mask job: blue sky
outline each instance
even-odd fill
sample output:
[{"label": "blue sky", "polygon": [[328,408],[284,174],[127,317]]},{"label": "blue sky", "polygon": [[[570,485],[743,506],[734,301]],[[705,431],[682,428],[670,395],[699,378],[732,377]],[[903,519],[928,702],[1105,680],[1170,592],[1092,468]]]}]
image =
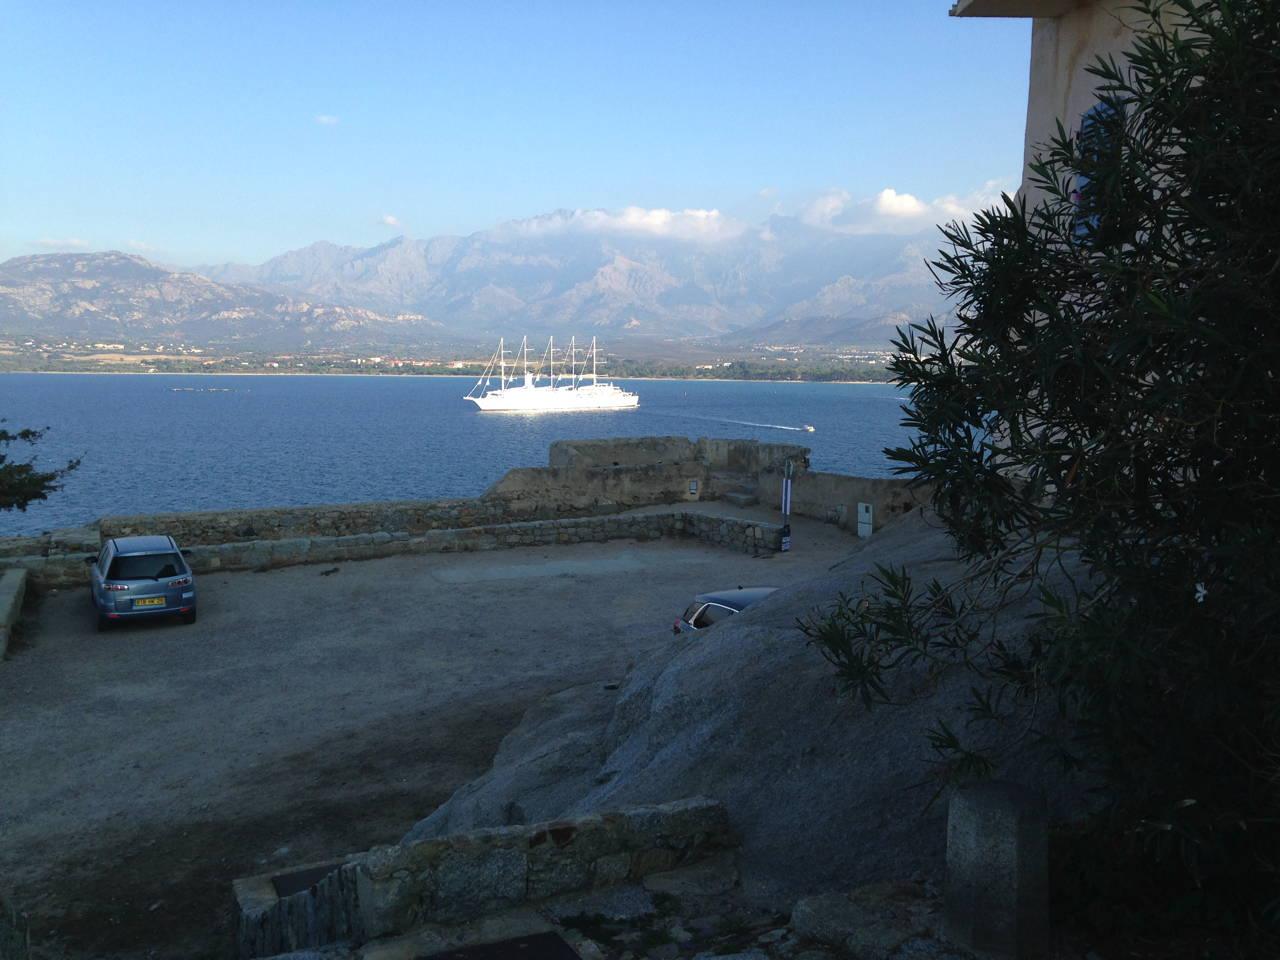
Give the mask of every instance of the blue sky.
[{"label": "blue sky", "polygon": [[55,249],[125,249],[171,264],[259,260],[317,240],[368,246],[401,234],[467,233],[561,209],[706,211],[754,224],[775,211],[831,220],[859,209],[929,218],[933,211],[972,205],[1015,185],[1020,171],[1029,53],[1029,20],[952,20],[948,0],[847,0],[843,3],[320,3],[68,3],[9,0],[0,34],[0,258]]}]

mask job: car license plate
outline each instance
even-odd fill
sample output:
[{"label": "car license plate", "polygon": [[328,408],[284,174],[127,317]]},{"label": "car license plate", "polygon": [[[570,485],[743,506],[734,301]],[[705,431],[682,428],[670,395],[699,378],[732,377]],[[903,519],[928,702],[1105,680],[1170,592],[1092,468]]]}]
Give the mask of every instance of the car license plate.
[{"label": "car license plate", "polygon": [[165,603],[165,598],[161,597],[156,597],[152,598],[146,598],[134,599],[133,604],[134,608],[142,607],[163,606]]}]

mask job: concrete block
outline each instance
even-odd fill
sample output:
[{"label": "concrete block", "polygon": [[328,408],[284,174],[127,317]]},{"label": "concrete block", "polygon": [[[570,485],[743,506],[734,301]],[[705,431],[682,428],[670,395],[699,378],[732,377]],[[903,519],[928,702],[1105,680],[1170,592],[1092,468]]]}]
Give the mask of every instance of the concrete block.
[{"label": "concrete block", "polygon": [[988,956],[1018,960],[1042,956],[1048,948],[1048,837],[1045,798],[1018,784],[990,780],[960,789],[950,801],[947,832],[947,873],[944,922],[947,937],[959,946]]}]

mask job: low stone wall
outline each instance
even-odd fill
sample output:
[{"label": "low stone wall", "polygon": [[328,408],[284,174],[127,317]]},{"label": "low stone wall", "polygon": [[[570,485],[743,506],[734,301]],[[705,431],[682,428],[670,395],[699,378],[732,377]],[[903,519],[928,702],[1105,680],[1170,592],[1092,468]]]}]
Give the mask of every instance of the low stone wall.
[{"label": "low stone wall", "polygon": [[[928,500],[928,490],[912,491],[905,480],[885,478],[867,478],[813,471],[797,472],[793,481],[791,506],[793,514],[830,522],[846,529],[857,530],[857,503],[870,503],[873,508],[873,530],[878,530],[889,522]],[[779,471],[767,471],[760,474],[757,483],[758,496],[763,503],[780,504],[783,476]]]},{"label": "low stone wall", "polygon": [[8,570],[0,574],[0,659],[4,656],[8,647],[11,628],[20,616],[23,601],[25,597],[28,574],[26,570]]},{"label": "low stone wall", "polygon": [[[557,442],[551,446],[549,467],[512,469],[481,497],[470,499],[403,501],[107,517],[94,526],[57,531],[37,537],[0,538],[0,568],[26,569],[36,587],[77,585],[84,583],[83,557],[97,552],[101,538],[166,533],[197,554],[196,569],[240,569],[387,556],[396,553],[498,548],[511,545],[574,542],[580,536],[595,540],[646,535],[648,521],[622,520],[620,526],[521,527],[528,523],[559,524],[618,515],[634,507],[714,499],[732,491],[750,491],[767,503],[779,502],[783,467],[788,461],[796,467],[792,512],[856,529],[856,503],[872,502],[876,528],[918,503],[902,480],[861,478],[807,471],[809,449],[798,445],[704,438],[649,437]],[[690,512],[674,522],[693,524],[688,535],[737,549],[778,549],[780,536],[767,525],[695,518]],[[671,535],[672,529],[664,526],[655,536]]]},{"label": "low stone wall", "polygon": [[418,534],[433,530],[482,526],[532,518],[518,513],[503,497],[445,500],[397,501],[221,511],[209,511],[105,517],[100,521],[101,538],[157,534],[169,534],[184,546],[312,537],[339,537],[389,531]]},{"label": "low stone wall", "polygon": [[[620,539],[653,540],[671,536],[686,537],[744,552],[778,551],[781,546],[781,525],[730,517],[716,517],[685,511],[651,513],[609,514],[605,516],[533,521],[430,531],[416,536],[406,531],[243,541],[188,547],[190,565],[196,573],[276,568],[300,564],[366,560],[397,555],[491,550],[515,547],[598,542]],[[40,588],[82,586],[88,582],[83,553],[11,558],[6,562],[25,571]]]},{"label": "low stone wall", "polygon": [[277,885],[289,879],[287,874],[235,881],[238,910],[238,951],[240,958],[254,958],[344,941],[357,944],[431,923],[461,924],[487,913],[580,890],[610,886],[694,862],[735,845],[724,807],[716,801],[699,798],[553,822],[481,830],[404,845],[381,847],[332,865],[332,870],[304,868],[317,878],[302,891],[280,898]]},{"label": "low stone wall", "polygon": [[11,904],[4,897],[0,896],[0,960],[28,960],[30,953],[30,935],[26,918]]},{"label": "low stone wall", "polygon": [[[420,534],[435,530],[467,528],[531,520],[600,515],[643,506],[699,500],[706,489],[707,468],[695,461],[612,466],[518,468],[511,470],[480,497],[468,499],[401,501],[105,517],[98,523],[102,538],[162,533],[172,535],[184,546],[270,539],[351,535],[392,531]],[[691,493],[690,480],[700,481]]]}]

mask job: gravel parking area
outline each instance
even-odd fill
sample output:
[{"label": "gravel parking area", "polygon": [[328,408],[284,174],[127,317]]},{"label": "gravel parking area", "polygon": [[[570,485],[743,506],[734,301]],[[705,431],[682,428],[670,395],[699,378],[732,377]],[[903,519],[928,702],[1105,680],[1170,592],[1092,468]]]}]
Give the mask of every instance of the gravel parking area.
[{"label": "gravel parking area", "polygon": [[533,700],[573,684],[618,681],[635,658],[672,640],[668,626],[694,592],[729,586],[783,584],[814,575],[853,550],[857,541],[830,526],[800,521],[793,553],[756,558],[682,541],[600,544],[414,557],[200,577],[200,622],[135,623],[98,636],[86,590],[51,594],[29,609],[24,633],[0,668],[0,879],[32,918],[34,937],[48,957],[224,957],[228,945],[231,879],[392,841],[489,763],[498,743]]}]

